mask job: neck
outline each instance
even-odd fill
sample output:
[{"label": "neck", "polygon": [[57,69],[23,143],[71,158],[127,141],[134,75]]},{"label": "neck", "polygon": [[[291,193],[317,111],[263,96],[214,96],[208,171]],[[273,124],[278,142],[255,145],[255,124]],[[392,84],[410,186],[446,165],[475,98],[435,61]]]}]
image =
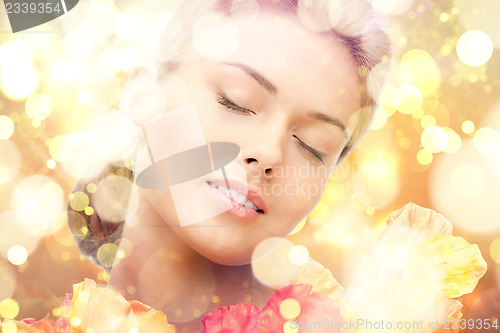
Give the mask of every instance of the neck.
[{"label": "neck", "polygon": [[[169,321],[177,326],[190,322],[194,325],[201,325],[200,319],[211,311],[220,307],[245,301],[254,303],[261,309],[273,290],[259,283],[253,275],[251,265],[227,266],[215,263],[200,255],[181,241],[146,198],[142,198],[134,219],[136,223],[125,223],[123,237],[127,241],[120,245],[129,256],[114,264],[108,286],[119,292],[128,300],[135,299],[165,313]],[[132,251],[127,251],[127,244],[132,244]]]}]

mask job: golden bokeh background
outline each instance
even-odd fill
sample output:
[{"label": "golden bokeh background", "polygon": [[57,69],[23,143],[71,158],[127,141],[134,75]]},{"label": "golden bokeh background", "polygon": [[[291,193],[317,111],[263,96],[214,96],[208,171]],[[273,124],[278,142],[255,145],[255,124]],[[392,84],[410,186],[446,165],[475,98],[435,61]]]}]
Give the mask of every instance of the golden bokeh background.
[{"label": "golden bokeh background", "polygon": [[[336,169],[320,204],[288,239],[296,245],[291,260],[302,263],[309,255],[328,267],[343,285],[349,284],[354,264],[366,250],[366,245],[384,228],[388,214],[409,202],[434,209],[452,221],[455,233],[478,245],[488,265],[488,271],[473,293],[460,298],[465,319],[499,318],[500,310],[500,131],[500,21],[496,16],[500,11],[498,0],[372,0],[374,7],[388,27],[393,41],[394,51],[388,83],[384,90],[370,132],[353,154]],[[0,316],[8,318],[43,317],[49,312],[56,316],[65,292],[71,292],[71,286],[89,276],[102,284],[107,281],[107,273],[79,254],[67,229],[65,207],[70,191],[83,171],[91,152],[119,157],[124,147],[117,149],[117,141],[130,124],[116,111],[127,76],[152,52],[162,27],[170,18],[179,1],[83,0],[68,14],[43,25],[15,34],[11,32],[5,11],[0,11]],[[93,211],[82,191],[70,197],[73,209],[91,215]],[[105,259],[115,249],[102,249],[101,256]],[[102,136],[102,128],[110,128],[106,136]]]}]

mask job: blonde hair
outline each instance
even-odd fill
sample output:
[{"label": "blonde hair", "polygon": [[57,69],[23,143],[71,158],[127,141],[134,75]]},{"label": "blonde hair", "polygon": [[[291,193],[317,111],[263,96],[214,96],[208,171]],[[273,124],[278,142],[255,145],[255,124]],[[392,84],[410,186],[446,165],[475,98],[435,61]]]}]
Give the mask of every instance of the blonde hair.
[{"label": "blonde hair", "polygon": [[[347,47],[358,66],[361,79],[362,112],[358,112],[358,118],[350,136],[350,141],[344,148],[337,164],[347,157],[368,130],[376,105],[376,100],[385,80],[388,61],[391,53],[390,38],[383,28],[377,21],[371,5],[365,0],[184,0],[177,10],[174,17],[166,27],[158,47],[153,57],[153,62],[160,77],[172,73],[185,58],[192,45],[192,32],[197,21],[206,14],[215,12],[238,17],[253,14],[261,9],[274,11],[280,14],[297,18],[309,29],[314,30],[323,35],[337,39]],[[119,241],[122,233],[123,223],[103,221],[95,211],[90,217],[82,212],[73,212],[68,204],[69,215],[68,222],[70,230],[81,252],[94,261],[97,265],[101,265],[97,258],[97,250],[104,244]],[[73,191],[83,191],[90,197],[91,205],[94,199],[92,193],[88,193],[85,185],[91,182],[97,184],[99,179],[84,179],[77,184]],[[117,170],[120,166],[110,166],[98,178],[102,179]],[[122,167],[126,172],[125,177],[133,180],[133,175],[128,168]],[[80,231],[83,216],[86,231],[83,236]],[[110,273],[111,267],[105,267]]]}]

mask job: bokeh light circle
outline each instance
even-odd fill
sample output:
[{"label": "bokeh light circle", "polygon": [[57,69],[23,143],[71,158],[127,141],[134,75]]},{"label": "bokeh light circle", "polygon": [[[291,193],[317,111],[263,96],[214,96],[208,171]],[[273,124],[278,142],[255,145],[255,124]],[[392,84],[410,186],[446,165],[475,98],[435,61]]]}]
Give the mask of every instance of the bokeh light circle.
[{"label": "bokeh light circle", "polygon": [[85,142],[97,157],[110,162],[124,160],[134,152],[139,142],[139,134],[138,129],[131,119],[122,113],[115,111],[102,113],[89,124],[88,128],[88,132],[85,138]]},{"label": "bokeh light circle", "polygon": [[492,128],[488,127],[483,127],[478,130],[474,135],[473,140],[474,147],[482,154],[495,154],[500,153],[500,135],[497,131]]},{"label": "bokeh light circle", "polygon": [[461,197],[466,198],[473,198],[479,196],[483,190],[485,186],[486,178],[484,172],[477,165],[470,163],[465,163],[458,166],[452,171],[451,176],[451,185],[454,192]]},{"label": "bokeh light circle", "polygon": [[8,260],[14,265],[18,266],[24,264],[28,258],[28,253],[26,249],[23,246],[19,245],[14,245],[8,250],[7,255]]},{"label": "bokeh light circle", "polygon": [[490,234],[496,230],[500,231],[498,220],[497,203],[500,196],[500,165],[495,162],[495,155],[485,155],[480,153],[475,149],[471,139],[463,140],[462,146],[459,151],[453,154],[438,155],[434,162],[430,174],[430,196],[435,209],[452,221],[455,228],[466,232]]},{"label": "bokeh light circle", "polygon": [[403,77],[410,83],[421,83],[427,81],[431,76],[435,66],[436,66],[433,59],[429,53],[423,50],[419,49],[412,49],[403,55],[400,61],[400,65]]},{"label": "bokeh light circle", "polygon": [[293,319],[300,315],[301,308],[300,304],[297,300],[293,298],[287,298],[280,303],[279,307],[279,311],[282,317],[286,319]]},{"label": "bokeh light circle", "polygon": [[448,135],[444,129],[438,126],[431,126],[426,128],[423,132],[421,136],[421,142],[423,147],[427,150],[432,153],[437,153],[442,151],[447,148],[448,142]]},{"label": "bokeh light circle", "polygon": [[297,265],[301,265],[305,263],[309,258],[309,253],[306,247],[305,247],[301,245],[297,245],[293,247],[292,248],[289,253],[289,258],[291,262]]},{"label": "bokeh light circle", "polygon": [[7,318],[11,319],[16,317],[19,313],[20,307],[19,309],[19,304],[16,300],[9,298],[1,301],[0,302],[0,316],[4,318]]},{"label": "bokeh light circle", "polygon": [[84,58],[90,54],[94,47],[93,36],[94,32],[90,29],[76,29],[69,32],[64,39],[63,46],[68,55],[75,59],[80,60]]},{"label": "bokeh light circle", "polygon": [[256,246],[252,255],[252,267],[255,277],[261,282],[266,285],[274,287],[278,287],[290,282],[297,274],[300,266],[293,263],[289,260],[289,254],[294,245],[290,241],[277,237],[272,237],[262,241]]},{"label": "bokeh light circle", "polygon": [[457,43],[456,49],[459,59],[466,65],[475,67],[483,65],[489,61],[493,53],[493,44],[489,36],[484,32],[477,30],[470,30],[461,35]]},{"label": "bokeh light circle", "polygon": [[23,61],[13,61],[3,68],[0,74],[0,82],[3,93],[12,99],[17,100],[21,100],[25,98],[35,91],[39,84],[39,80],[37,71],[31,62]]},{"label": "bokeh light circle", "polygon": [[411,114],[416,112],[422,107],[423,101],[423,96],[420,90],[416,86],[408,84],[404,84],[395,91],[394,96],[394,105],[401,113],[406,114]]},{"label": "bokeh light circle", "polygon": [[13,122],[12,119],[4,115],[0,115],[0,140],[6,140],[10,138],[14,132],[15,127]]},{"label": "bokeh light circle", "polygon": [[489,252],[491,257],[496,263],[500,264],[500,238],[495,238],[497,239],[493,240],[491,244],[490,243]]},{"label": "bokeh light circle", "polygon": [[29,96],[25,104],[26,114],[27,112],[28,116],[34,120],[43,120],[49,117],[52,112],[52,102],[50,96],[43,94],[39,93],[37,94],[33,94]]},{"label": "bokeh light circle", "polygon": [[40,175],[34,175],[26,178],[17,184],[14,190],[12,202],[18,221],[23,224],[26,228],[40,237],[53,232],[59,227],[58,220],[64,209],[64,195],[62,187],[52,179],[48,177]]},{"label": "bokeh light circle", "polygon": [[103,110],[111,107],[118,102],[121,91],[120,83],[112,71],[106,68],[97,68],[90,71],[83,76],[80,81],[78,94],[78,98],[81,103],[92,108],[99,110]]}]

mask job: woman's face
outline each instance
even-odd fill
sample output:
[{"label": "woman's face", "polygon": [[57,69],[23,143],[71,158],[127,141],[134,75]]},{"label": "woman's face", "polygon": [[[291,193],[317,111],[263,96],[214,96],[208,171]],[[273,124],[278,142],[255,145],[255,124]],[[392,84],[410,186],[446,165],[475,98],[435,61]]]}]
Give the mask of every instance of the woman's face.
[{"label": "woman's face", "polygon": [[[185,99],[167,89],[170,109],[192,104],[196,105],[207,142],[229,142],[240,146],[249,191],[258,194],[246,197],[257,207],[240,205],[221,214],[190,226],[180,227],[173,206],[172,199],[167,191],[152,190],[147,193],[150,202],[183,242],[211,261],[227,265],[240,265],[251,261],[253,251],[260,241],[270,237],[285,237],[317,204],[346,141],[345,130],[352,115],[360,109],[359,79],[356,65],[348,51],[338,40],[307,30],[294,20],[265,13],[251,24],[239,24],[240,38],[235,52],[221,60],[211,60],[192,50],[190,60],[180,64],[174,73],[183,80],[188,93]],[[218,191],[204,178],[199,181],[200,190]],[[210,197],[214,206],[227,199]]]}]

